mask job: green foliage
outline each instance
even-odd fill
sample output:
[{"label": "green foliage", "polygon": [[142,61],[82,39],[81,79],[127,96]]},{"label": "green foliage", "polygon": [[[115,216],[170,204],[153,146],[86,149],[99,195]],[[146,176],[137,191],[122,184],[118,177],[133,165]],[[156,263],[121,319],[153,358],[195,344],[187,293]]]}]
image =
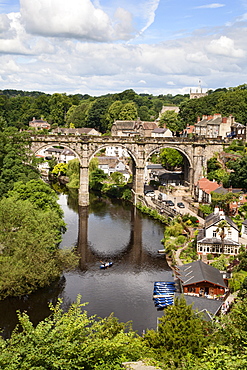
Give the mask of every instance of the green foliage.
[{"label": "green foliage", "polygon": [[160,151],[160,162],[164,168],[168,169],[169,170],[173,170],[177,168],[181,168],[181,167],[183,163],[183,157],[176,149],[170,148],[165,148]]},{"label": "green foliage", "polygon": [[78,159],[76,158],[74,159],[69,161],[68,164],[67,171],[66,173],[69,178],[69,182],[66,186],[71,189],[78,189],[80,184],[80,163]]},{"label": "green foliage", "polygon": [[161,127],[165,127],[169,129],[173,132],[180,132],[185,126],[179,118],[179,114],[174,111],[167,110],[169,111],[166,111],[162,114],[159,122],[159,126]]},{"label": "green foliage", "polygon": [[107,178],[107,174],[104,173],[104,171],[98,168],[96,168],[96,169],[90,172],[89,179],[89,185],[90,189],[97,190],[101,191],[100,190],[102,189],[104,180],[108,179]]},{"label": "green foliage", "polygon": [[206,217],[207,216],[212,213],[213,209],[211,206],[212,205],[203,204],[199,204],[199,208],[203,213]]},{"label": "green foliage", "polygon": [[230,183],[233,187],[247,189],[247,157],[245,154],[242,159],[236,160],[233,164],[232,162],[231,169],[235,171],[231,173],[229,179]]},{"label": "green foliage", "polygon": [[246,321],[247,313],[247,299],[244,298],[240,300],[238,299],[236,304],[232,308],[229,314],[225,315],[222,320],[221,324],[218,328],[218,332],[219,338],[224,345],[228,345],[232,347],[232,354],[238,354],[240,358],[244,355],[246,361],[246,353],[247,347],[246,349],[247,337],[247,319]]},{"label": "green foliage", "polygon": [[64,229],[64,223],[57,211],[48,209],[44,211],[35,206],[36,200],[33,204],[27,200],[17,200],[14,198],[3,199],[0,202],[0,243],[1,247],[0,264],[0,298],[4,298],[10,296],[18,296],[30,293],[41,287],[48,285],[62,273],[64,263],[67,266],[73,261],[73,267],[75,260],[68,254],[57,250],[58,243],[61,241],[61,233]]},{"label": "green foliage", "polygon": [[54,313],[34,327],[26,313],[18,314],[21,329],[21,333],[17,330],[13,332],[10,339],[6,340],[1,339],[0,367],[7,370],[34,369],[47,369],[51,370],[60,369],[66,370],[87,369],[98,369],[120,370],[122,361],[135,361],[148,352],[144,345],[142,338],[135,334],[131,327],[130,323],[121,323],[112,315],[103,319],[97,318],[94,316],[88,316],[87,312],[82,310],[83,305],[78,298],[76,303],[72,304],[68,312],[64,313],[61,308],[61,300],[55,307],[49,306]]},{"label": "green foliage", "polygon": [[225,152],[228,153],[238,154],[243,155],[245,154],[245,145],[244,141],[236,139],[232,141],[229,146],[225,148]]},{"label": "green foliage", "polygon": [[57,194],[55,192],[49,185],[45,183],[41,180],[31,180],[26,183],[20,181],[15,183],[13,190],[10,190],[7,194],[8,197],[16,201],[20,200],[27,201],[32,203],[36,209],[39,209],[45,211],[53,210],[57,212],[60,217],[62,217],[63,213],[60,207],[57,202],[58,198]]},{"label": "green foliage", "polygon": [[207,174],[208,174],[217,170],[221,168],[222,167],[220,163],[218,161],[216,157],[214,157],[210,159],[207,162]]},{"label": "green foliage", "polygon": [[0,132],[0,198],[9,190],[13,188],[15,181],[21,181],[26,182],[32,179],[38,179],[39,175],[38,171],[34,165],[34,156],[31,155],[28,147],[30,136],[28,133],[22,133],[18,132],[16,128],[7,128]]},{"label": "green foliage", "polygon": [[163,223],[166,224],[168,224],[168,219],[167,217],[160,214],[157,211],[145,206],[142,206],[141,203],[138,203],[136,206],[136,208],[140,210],[142,213],[146,214],[151,217],[158,220]]},{"label": "green foliage", "polygon": [[122,120],[136,120],[138,115],[137,110],[136,104],[133,102],[129,102],[124,105],[119,114],[119,119]]},{"label": "green foliage", "polygon": [[227,171],[228,170],[222,169],[224,168],[220,168],[214,171],[210,171],[212,172],[208,173],[207,178],[211,181],[215,180],[216,182],[221,183],[222,183],[224,187],[229,187],[230,175]]},{"label": "green foliage", "polygon": [[57,163],[51,172],[53,175],[57,176],[66,175],[67,170],[68,166],[68,164],[64,163],[58,163],[58,165]]},{"label": "green foliage", "polygon": [[115,171],[117,172],[113,172],[110,176],[112,180],[113,180],[115,184],[120,185],[125,183],[125,179],[123,174],[121,172]]},{"label": "green foliage", "polygon": [[226,214],[228,215],[229,213],[229,204],[239,199],[239,194],[235,193],[229,192],[225,194],[212,192],[211,195],[211,205],[213,208],[218,207],[221,209],[223,209]]},{"label": "green foliage", "polygon": [[245,280],[247,276],[247,272],[242,270],[237,270],[239,271],[234,271],[232,277],[229,281],[229,286],[232,292],[238,291],[242,287]]},{"label": "green foliage", "polygon": [[182,299],[175,298],[174,305],[167,307],[164,311],[164,315],[159,320],[158,331],[151,330],[150,329],[144,337],[144,342],[148,344],[154,351],[154,356],[161,361],[161,360],[165,363],[176,368],[189,362],[192,354],[195,356],[200,357],[208,341],[207,334],[207,323],[201,319],[200,315],[195,312],[192,308],[192,305],[187,305],[184,297],[180,298]]},{"label": "green foliage", "polygon": [[211,264],[211,265],[221,271],[225,271],[227,266],[229,263],[227,257],[222,254],[222,255],[215,259],[214,260]]}]

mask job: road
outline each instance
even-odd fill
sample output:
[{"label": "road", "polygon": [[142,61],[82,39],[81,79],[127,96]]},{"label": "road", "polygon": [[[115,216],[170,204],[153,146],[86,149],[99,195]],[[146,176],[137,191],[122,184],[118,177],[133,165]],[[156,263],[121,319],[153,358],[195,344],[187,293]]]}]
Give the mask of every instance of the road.
[{"label": "road", "polygon": [[[168,195],[167,196],[167,200],[172,200],[175,206],[171,207],[172,208],[176,210],[179,213],[183,215],[185,214],[189,214],[196,217],[199,221],[201,225],[204,225],[204,219],[200,217],[194,212],[190,209],[189,208],[189,204],[181,198],[183,197],[181,196],[174,196],[170,194]],[[180,202],[182,202],[185,206],[185,208],[180,208],[176,205]],[[155,190],[155,197],[156,201],[158,198],[158,194],[161,192],[157,190]],[[147,196],[145,197],[149,204],[151,204],[152,200],[151,197],[147,197]]]}]

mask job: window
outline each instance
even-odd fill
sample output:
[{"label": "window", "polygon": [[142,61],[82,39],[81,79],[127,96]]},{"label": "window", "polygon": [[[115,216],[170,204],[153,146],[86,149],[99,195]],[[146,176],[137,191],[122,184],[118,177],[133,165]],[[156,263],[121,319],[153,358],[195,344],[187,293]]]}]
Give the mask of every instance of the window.
[{"label": "window", "polygon": [[217,236],[217,234],[215,230],[213,232],[213,237],[216,238]]}]

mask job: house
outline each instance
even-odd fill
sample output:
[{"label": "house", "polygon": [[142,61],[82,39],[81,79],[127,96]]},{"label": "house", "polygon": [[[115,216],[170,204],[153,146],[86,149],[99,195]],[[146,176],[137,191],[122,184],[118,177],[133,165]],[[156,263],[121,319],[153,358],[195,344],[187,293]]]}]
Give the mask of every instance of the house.
[{"label": "house", "polygon": [[57,127],[57,128],[53,130],[54,135],[55,134],[70,135],[86,135],[99,136],[102,134],[93,128],[89,128],[85,127],[81,128],[73,128]]},{"label": "house", "polygon": [[222,187],[217,182],[208,180],[209,179],[203,178],[202,178],[194,185],[193,194],[195,201],[202,203],[211,203],[211,192],[216,190],[216,189]]},{"label": "house", "polygon": [[212,299],[216,298],[218,296],[224,296],[228,292],[227,281],[224,276],[219,270],[208,264],[207,264],[200,260],[194,262],[182,265],[183,266],[176,266],[176,271],[175,269],[176,276],[180,283],[181,289],[184,295],[187,295],[200,297],[204,297]]},{"label": "house", "polygon": [[244,220],[241,227],[241,235],[243,238],[247,238],[247,220]]},{"label": "house", "polygon": [[112,156],[120,158],[128,158],[129,156],[128,151],[124,148],[120,146],[107,146],[105,152],[105,154],[107,157]]},{"label": "house", "polygon": [[162,114],[168,111],[174,111],[175,113],[179,113],[180,110],[178,106],[174,106],[170,105],[172,106],[163,106],[159,114],[159,119],[162,115]]},{"label": "house", "polygon": [[167,128],[163,128],[158,127],[154,128],[154,129],[151,134],[151,137],[157,138],[166,137],[172,137],[173,135],[171,130]]},{"label": "house", "polygon": [[228,117],[222,117],[221,114],[216,114],[212,115],[203,115],[201,120],[200,116],[197,119],[197,123],[195,123],[195,134],[199,136],[202,136],[206,138],[226,138],[229,134],[230,136],[232,128],[235,123],[235,118],[231,115]]},{"label": "house", "polygon": [[59,148],[49,147],[51,148],[47,148],[43,151],[42,155],[45,159],[49,159],[54,158],[56,159],[58,163],[67,163],[71,160],[76,158],[76,155],[70,150],[66,148]]},{"label": "house", "polygon": [[118,172],[122,173],[125,179],[125,181],[128,181],[130,177],[130,173],[127,171],[126,166],[125,164],[116,157],[109,157],[104,156],[100,157],[96,157],[98,160],[98,168],[102,169],[109,177],[112,173],[117,172]]},{"label": "house", "polygon": [[164,168],[161,164],[148,164],[145,168],[145,181],[148,182],[152,180],[159,182],[164,185],[168,185],[169,184],[174,186],[183,184],[183,172],[179,171],[169,171]]},{"label": "house", "polygon": [[246,126],[242,124],[235,122],[233,122],[231,126],[231,133],[227,136],[230,138],[239,139],[237,140],[242,140],[246,141]]},{"label": "house", "polygon": [[180,133],[182,135],[180,136],[186,137],[190,136],[194,133],[195,127],[194,125],[187,125],[185,129]]},{"label": "house", "polygon": [[[223,254],[230,255],[238,255],[240,246],[239,241],[239,233],[238,226],[227,216],[221,211],[216,207],[213,213],[206,217],[204,227],[203,229],[199,230],[197,237],[197,251],[198,255],[205,256],[209,254],[215,255],[215,256]],[[224,238],[219,237],[222,230],[221,223],[224,220],[226,224],[224,227]]]},{"label": "house", "polygon": [[157,123],[155,122],[146,122],[138,120],[134,121],[123,121],[117,120],[113,123],[111,131],[112,136],[121,136],[121,137],[125,136],[129,137],[133,136],[150,137],[154,129],[158,127]]},{"label": "house", "polygon": [[45,129],[49,130],[51,128],[50,124],[42,119],[35,119],[35,117],[33,117],[33,120],[29,122],[29,127],[33,127],[37,130]]}]

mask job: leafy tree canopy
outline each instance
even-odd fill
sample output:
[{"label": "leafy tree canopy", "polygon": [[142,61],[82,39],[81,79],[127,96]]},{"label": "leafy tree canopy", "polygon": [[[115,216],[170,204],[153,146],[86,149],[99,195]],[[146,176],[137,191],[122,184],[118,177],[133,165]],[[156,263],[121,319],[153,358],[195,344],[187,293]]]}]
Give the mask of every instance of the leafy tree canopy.
[{"label": "leafy tree canopy", "polygon": [[165,148],[160,151],[160,161],[163,167],[164,167],[169,170],[173,170],[176,168],[180,168],[183,164],[183,157],[176,149],[170,148]]},{"label": "leafy tree canopy", "polygon": [[61,369],[65,370],[94,369],[99,369],[120,370],[122,361],[135,361],[144,356],[148,353],[141,338],[133,331],[129,323],[121,323],[112,315],[103,319],[88,315],[86,311],[82,309],[85,304],[80,304],[79,297],[76,303],[72,304],[68,312],[64,313],[61,307],[61,299],[55,307],[51,305],[52,315],[39,323],[35,328],[28,316],[24,313],[18,315],[21,331],[14,331],[10,339],[6,340],[0,339],[1,350],[0,357],[0,365],[1,369],[10,369],[14,370],[25,369],[47,369],[52,370]]}]

